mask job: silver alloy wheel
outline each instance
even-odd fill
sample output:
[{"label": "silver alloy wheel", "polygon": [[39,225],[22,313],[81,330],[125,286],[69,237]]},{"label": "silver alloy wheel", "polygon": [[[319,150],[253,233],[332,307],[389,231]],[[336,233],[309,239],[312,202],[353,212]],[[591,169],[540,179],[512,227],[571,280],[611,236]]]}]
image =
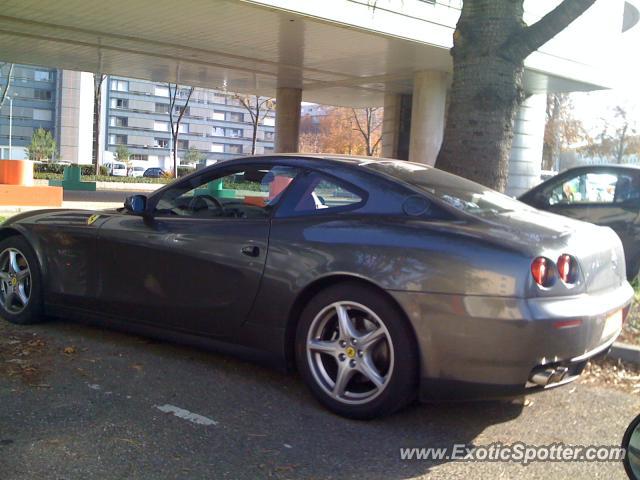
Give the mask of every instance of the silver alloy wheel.
[{"label": "silver alloy wheel", "polygon": [[361,404],[369,402],[380,395],[388,385],[394,370],[394,352],[391,337],[384,323],[372,310],[361,304],[349,301],[340,301],[327,306],[318,313],[311,323],[307,336],[306,350],[308,362],[315,380],[327,394],[336,400],[346,404]]},{"label": "silver alloy wheel", "polygon": [[0,255],[0,302],[6,311],[13,314],[19,314],[25,309],[29,302],[31,294],[32,281],[30,269],[27,259],[22,252],[14,248],[6,248]]}]

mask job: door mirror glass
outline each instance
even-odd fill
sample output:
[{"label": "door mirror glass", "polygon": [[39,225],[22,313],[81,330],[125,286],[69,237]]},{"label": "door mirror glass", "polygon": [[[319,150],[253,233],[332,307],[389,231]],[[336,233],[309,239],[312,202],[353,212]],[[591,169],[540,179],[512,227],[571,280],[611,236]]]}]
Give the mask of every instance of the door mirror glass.
[{"label": "door mirror glass", "polygon": [[146,208],[147,197],[139,194],[137,195],[128,196],[124,202],[124,206],[127,212],[139,215],[141,215],[145,212]]},{"label": "door mirror glass", "polygon": [[631,480],[640,480],[640,414],[632,421],[624,435],[622,446],[626,451],[626,455],[624,460],[624,464],[627,474]]}]

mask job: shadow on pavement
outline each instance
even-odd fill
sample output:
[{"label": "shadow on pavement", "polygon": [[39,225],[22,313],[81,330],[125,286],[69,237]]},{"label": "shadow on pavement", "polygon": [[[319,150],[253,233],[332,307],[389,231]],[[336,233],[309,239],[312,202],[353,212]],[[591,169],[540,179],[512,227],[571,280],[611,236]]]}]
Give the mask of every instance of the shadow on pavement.
[{"label": "shadow on pavement", "polygon": [[[516,418],[523,411],[521,402],[495,402],[416,405],[387,418],[367,422],[351,421],[331,414],[317,404],[296,375],[286,374],[225,356],[64,321],[53,321],[32,327],[2,326],[0,338],[14,338],[27,333],[30,342],[38,338],[47,348],[31,360],[44,372],[37,381],[44,389],[0,374],[0,457],[5,457],[6,478],[39,478],[38,474],[60,475],[66,478],[86,478],[108,472],[107,478],[366,478],[405,479],[426,474],[442,461],[400,461],[401,447],[449,447],[455,444],[471,444],[486,427]],[[212,419],[217,424],[204,427],[159,411],[156,406],[169,404]]]}]

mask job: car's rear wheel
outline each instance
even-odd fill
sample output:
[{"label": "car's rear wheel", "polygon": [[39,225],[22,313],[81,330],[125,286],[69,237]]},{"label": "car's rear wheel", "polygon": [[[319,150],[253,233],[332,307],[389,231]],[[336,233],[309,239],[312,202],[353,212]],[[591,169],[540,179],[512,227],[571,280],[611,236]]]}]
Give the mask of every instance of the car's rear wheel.
[{"label": "car's rear wheel", "polygon": [[26,240],[20,236],[11,236],[0,242],[0,315],[7,320],[16,324],[28,324],[35,323],[41,320],[41,284],[38,263],[35,253]]},{"label": "car's rear wheel", "polygon": [[416,396],[417,356],[413,335],[401,311],[384,295],[372,288],[356,283],[342,283],[323,290],[312,299],[303,311],[296,333],[296,358],[298,370],[313,393],[325,406],[336,413],[350,418],[367,419],[392,413],[408,404]]}]

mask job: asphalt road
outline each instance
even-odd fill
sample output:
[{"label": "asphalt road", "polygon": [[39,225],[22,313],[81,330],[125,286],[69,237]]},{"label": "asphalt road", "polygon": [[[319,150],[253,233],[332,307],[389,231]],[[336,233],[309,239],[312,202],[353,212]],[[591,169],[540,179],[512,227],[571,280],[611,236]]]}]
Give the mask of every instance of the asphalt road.
[{"label": "asphalt road", "polygon": [[620,463],[537,463],[525,467],[516,464],[409,461],[400,461],[399,447],[448,446],[457,443],[485,445],[498,441],[505,443],[520,441],[539,445],[560,442],[585,445],[619,444],[626,426],[640,410],[640,397],[613,390],[578,384],[528,397],[527,407],[522,401],[429,405],[417,405],[391,417],[369,422],[349,421],[328,413],[315,402],[295,375],[275,371],[229,357],[62,321],[52,321],[38,326],[17,328],[0,321],[0,479],[228,479],[292,478],[333,479],[486,478],[626,478]]}]

